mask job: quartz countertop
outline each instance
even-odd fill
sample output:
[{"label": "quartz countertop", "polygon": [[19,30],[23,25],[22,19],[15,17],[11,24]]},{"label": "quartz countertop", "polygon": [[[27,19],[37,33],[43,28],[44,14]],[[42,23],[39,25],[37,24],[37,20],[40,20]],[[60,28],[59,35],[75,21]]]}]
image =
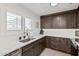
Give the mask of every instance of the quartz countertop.
[{"label": "quartz countertop", "polygon": [[7,54],[15,50],[20,48],[33,42],[45,36],[46,35],[41,35],[37,36],[34,36],[35,39],[29,41],[24,43],[17,41],[11,44],[5,45],[8,47],[4,48],[6,47],[0,47],[1,48],[0,51],[0,55],[2,56]]},{"label": "quartz countertop", "polygon": [[[36,38],[32,40],[24,43],[20,42],[18,41],[20,40],[14,41],[16,42],[9,43],[5,45],[0,47],[0,55],[3,56],[13,51],[21,48],[24,47],[24,46],[29,44],[37,40],[39,40],[39,39],[44,37],[47,36],[60,37],[66,38],[70,38],[72,41],[74,44],[74,41],[71,39],[76,39],[75,38],[69,37],[58,36],[48,35],[38,35],[33,37]],[[79,46],[79,43],[77,43],[78,44]]]}]

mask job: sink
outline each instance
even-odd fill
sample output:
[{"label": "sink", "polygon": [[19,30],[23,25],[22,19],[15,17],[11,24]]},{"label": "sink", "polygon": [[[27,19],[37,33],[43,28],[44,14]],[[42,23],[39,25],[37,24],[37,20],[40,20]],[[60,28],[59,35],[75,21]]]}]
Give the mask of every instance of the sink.
[{"label": "sink", "polygon": [[32,40],[36,38],[29,38],[27,39],[22,40],[18,41],[24,43]]}]

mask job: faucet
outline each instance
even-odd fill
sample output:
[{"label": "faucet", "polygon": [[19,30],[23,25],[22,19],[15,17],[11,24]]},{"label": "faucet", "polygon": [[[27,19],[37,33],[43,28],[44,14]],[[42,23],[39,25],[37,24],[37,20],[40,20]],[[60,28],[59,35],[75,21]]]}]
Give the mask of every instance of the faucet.
[{"label": "faucet", "polygon": [[28,27],[26,31],[24,28],[24,34],[23,32],[24,36],[23,34],[23,39],[25,39],[27,35],[28,39],[29,39],[28,31]]}]

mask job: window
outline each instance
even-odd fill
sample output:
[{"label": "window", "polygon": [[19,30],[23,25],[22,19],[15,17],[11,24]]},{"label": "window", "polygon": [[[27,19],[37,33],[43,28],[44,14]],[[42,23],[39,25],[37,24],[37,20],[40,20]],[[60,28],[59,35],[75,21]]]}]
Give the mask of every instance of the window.
[{"label": "window", "polygon": [[28,29],[30,30],[31,28],[31,19],[27,18],[25,18],[25,30]]},{"label": "window", "polygon": [[8,12],[7,13],[7,30],[21,30],[21,16]]}]

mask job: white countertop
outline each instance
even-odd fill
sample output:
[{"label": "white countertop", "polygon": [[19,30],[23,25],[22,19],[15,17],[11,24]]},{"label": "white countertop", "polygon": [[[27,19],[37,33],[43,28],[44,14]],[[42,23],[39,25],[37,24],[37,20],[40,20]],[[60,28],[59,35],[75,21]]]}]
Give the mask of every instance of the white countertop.
[{"label": "white countertop", "polygon": [[24,43],[17,41],[11,44],[5,45],[8,47],[4,48],[6,47],[0,47],[1,48],[0,51],[0,55],[2,56],[7,54],[15,50],[20,48],[33,42],[45,36],[46,35],[41,35],[37,36],[34,36],[35,39],[32,40]]},{"label": "white countertop", "polygon": [[[17,41],[12,43],[8,43],[8,45],[2,46],[0,48],[0,56],[6,55],[7,54],[11,52],[20,48],[33,42],[43,37],[47,36],[51,36],[53,35],[37,35],[39,36],[34,36],[35,39],[32,40],[24,43]],[[76,42],[78,46],[79,46],[79,43],[77,42]],[[59,36],[53,36],[55,37],[61,37]],[[62,37],[64,38],[68,38],[70,37]],[[71,39],[75,39],[76,38],[69,38]],[[73,43],[75,42],[73,41],[72,41]]]}]

